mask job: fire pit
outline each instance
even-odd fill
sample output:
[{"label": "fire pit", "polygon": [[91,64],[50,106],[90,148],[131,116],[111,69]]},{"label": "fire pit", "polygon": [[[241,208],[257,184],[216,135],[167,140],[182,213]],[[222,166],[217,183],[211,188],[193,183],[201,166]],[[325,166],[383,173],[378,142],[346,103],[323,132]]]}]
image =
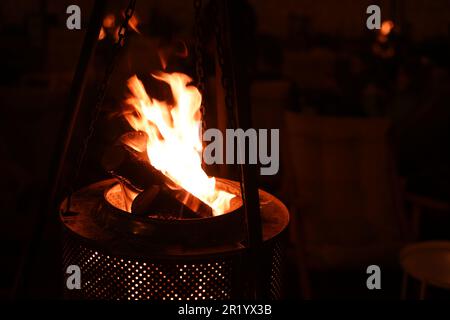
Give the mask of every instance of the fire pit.
[{"label": "fire pit", "polygon": [[[116,300],[186,300],[256,298],[277,299],[282,295],[282,241],[289,218],[288,211],[280,201],[271,195],[258,189],[251,170],[240,162],[239,182],[210,176],[204,157],[204,105],[202,99],[200,77],[195,82],[188,74],[166,71],[167,62],[161,60],[162,70],[152,72],[150,78],[138,78],[136,74],[127,79],[127,94],[121,114],[127,122],[131,131],[124,133],[114,145],[108,146],[101,165],[113,178],[97,182],[71,194],[59,207],[65,237],[63,255],[63,266],[65,270],[71,265],[77,265],[81,272],[81,290],[67,290],[67,297]],[[227,117],[232,128],[249,127],[249,121],[240,110],[244,104],[237,101],[232,106],[229,94],[225,106],[231,112]],[[134,10],[134,1],[130,1],[125,20],[121,27],[114,57],[122,46],[128,23]],[[96,106],[100,107],[110,75],[108,67]],[[88,135],[79,161],[80,165],[87,148]],[[219,45],[223,39],[218,34],[217,39]],[[241,78],[233,73],[233,81]],[[224,79],[230,75],[222,70]],[[224,3],[223,12],[227,12]]]},{"label": "fire pit", "polygon": [[[133,215],[123,209],[119,194],[121,189],[116,180],[110,179],[93,184],[74,193],[71,200],[71,213],[65,213],[67,198],[61,205],[61,218],[64,227],[65,241],[63,256],[64,269],[71,265],[79,265],[82,275],[82,283],[81,290],[67,290],[67,297],[90,299],[127,300],[143,300],[148,299],[171,300],[236,299],[247,297],[246,278],[251,271],[247,269],[247,252],[242,244],[242,213],[238,210],[214,217],[178,220],[167,220]],[[261,213],[263,224],[263,244],[260,267],[264,278],[263,285],[263,294],[266,299],[279,299],[282,293],[283,235],[289,220],[287,208],[276,198],[264,191],[260,191]],[[227,185],[230,190],[239,188],[239,183],[227,180],[217,180],[222,184]]]}]

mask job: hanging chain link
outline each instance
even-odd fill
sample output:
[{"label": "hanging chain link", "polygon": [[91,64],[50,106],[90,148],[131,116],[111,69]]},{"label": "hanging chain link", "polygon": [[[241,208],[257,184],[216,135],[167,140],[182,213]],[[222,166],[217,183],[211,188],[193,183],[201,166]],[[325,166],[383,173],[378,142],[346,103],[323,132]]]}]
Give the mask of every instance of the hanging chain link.
[{"label": "hanging chain link", "polygon": [[201,135],[205,132],[207,128],[206,121],[206,113],[205,100],[206,84],[204,67],[203,54],[203,44],[204,38],[202,22],[202,0],[194,0],[194,9],[195,15],[194,19],[195,47],[195,66],[197,81],[197,87],[202,96],[202,100],[200,109],[201,113],[202,130]]},{"label": "hanging chain link", "polygon": [[124,13],[124,19],[118,31],[118,39],[116,43],[116,46],[121,47],[123,47],[125,43],[125,39],[129,29],[128,28],[129,22],[133,15],[135,10],[136,0],[130,0],[130,1],[127,8]]},{"label": "hanging chain link", "polygon": [[120,52],[120,49],[124,46],[126,37],[128,33],[128,27],[129,21],[133,15],[135,10],[136,0],[130,0],[129,4],[124,13],[124,18],[118,30],[118,38],[114,45],[112,54],[107,64],[103,78],[98,90],[96,101],[92,111],[91,118],[87,134],[83,141],[82,146],[77,158],[74,173],[72,184],[69,187],[69,193],[66,210],[68,211],[70,207],[70,201],[74,185],[77,181],[88,149],[89,143],[95,130],[96,123],[102,110],[103,102],[106,95],[108,86],[115,67],[117,58]]}]

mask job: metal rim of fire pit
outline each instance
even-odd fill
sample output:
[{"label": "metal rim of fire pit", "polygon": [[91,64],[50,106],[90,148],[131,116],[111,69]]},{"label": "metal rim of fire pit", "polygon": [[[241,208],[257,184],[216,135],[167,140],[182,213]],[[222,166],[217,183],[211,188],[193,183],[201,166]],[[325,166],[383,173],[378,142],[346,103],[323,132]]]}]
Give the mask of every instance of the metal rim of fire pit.
[{"label": "metal rim of fire pit", "polygon": [[[135,219],[143,222],[150,221],[165,223],[183,223],[187,224],[197,222],[213,219],[217,220],[226,216],[232,215],[241,214],[243,204],[242,199],[239,195],[240,190],[238,186],[230,181],[226,179],[216,178],[216,184],[220,190],[226,191],[235,195],[236,196],[231,202],[230,208],[223,213],[222,214],[209,217],[197,217],[193,218],[171,219],[164,219],[152,217],[151,215],[134,215]],[[114,190],[114,188],[119,188],[121,183],[117,182],[110,187],[105,190],[104,195],[105,201],[105,205],[109,207],[111,211],[117,214],[129,216],[134,214],[126,211],[113,201],[111,194]]]},{"label": "metal rim of fire pit", "polygon": [[[104,219],[104,215],[115,216],[104,212],[111,210],[111,206],[106,206],[103,195],[106,190],[117,182],[113,179],[108,179],[90,185],[74,193],[71,200],[71,213],[66,213],[66,198],[61,205],[60,217],[66,230],[81,241],[87,244],[91,243],[114,255],[130,256],[130,251],[133,256],[151,256],[166,259],[176,259],[181,256],[190,258],[201,257],[205,255],[223,256],[228,254],[234,254],[238,251],[246,249],[242,242],[244,234],[242,216],[238,211],[207,219],[192,219],[183,223],[167,223],[168,221],[154,219],[157,225],[146,223],[131,223],[132,228],[127,227],[123,230],[110,220]],[[286,228],[289,222],[288,210],[280,200],[265,191],[260,190],[261,208],[261,213],[263,224],[263,242],[267,243],[282,233]],[[227,219],[222,219],[227,216],[240,218],[235,220],[228,219],[234,229],[224,223]],[[206,221],[215,221],[218,228],[213,228]],[[186,233],[177,236],[176,231],[181,232],[184,228]],[[196,229],[192,226],[195,221],[201,229]],[[136,218],[129,213],[125,213],[131,220]],[[205,234],[199,234],[199,230],[206,230]],[[227,182],[238,185],[237,182],[227,180]],[[168,230],[172,230],[173,234],[167,234]],[[148,229],[146,231],[140,230],[140,228]]]},{"label": "metal rim of fire pit", "polygon": [[163,219],[150,216],[137,215],[126,211],[113,201],[111,194],[116,189],[120,188],[119,183],[112,183],[110,187],[105,188],[103,205],[96,220],[99,224],[126,234],[132,234],[142,237],[150,237],[153,241],[173,243],[174,242],[186,241],[191,244],[195,242],[207,241],[218,242],[217,238],[223,241],[242,241],[243,223],[242,201],[238,195],[239,191],[238,185],[226,179],[216,178],[216,182],[220,189],[235,194],[238,198],[229,210],[220,215],[208,217],[173,219]]}]

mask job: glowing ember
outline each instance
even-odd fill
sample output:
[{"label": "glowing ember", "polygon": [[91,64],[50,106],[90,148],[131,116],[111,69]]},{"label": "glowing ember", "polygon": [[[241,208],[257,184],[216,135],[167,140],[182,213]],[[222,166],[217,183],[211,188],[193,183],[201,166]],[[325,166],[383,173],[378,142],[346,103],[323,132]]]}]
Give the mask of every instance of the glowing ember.
[{"label": "glowing ember", "polygon": [[[202,145],[200,134],[201,123],[200,116],[201,95],[197,88],[188,84],[193,80],[186,75],[181,73],[160,73],[152,77],[167,83],[170,87],[174,100],[172,104],[149,97],[141,81],[135,75],[128,80],[128,87],[133,95],[125,101],[133,107],[134,112],[125,113],[125,118],[135,130],[144,132],[148,135],[147,146],[147,154],[151,165],[160,171],[174,183],[170,188],[177,188],[181,187],[207,204],[213,209],[213,215],[220,215],[229,209],[231,200],[236,196],[217,188],[215,177],[208,177],[201,167]],[[132,141],[123,141],[134,149],[137,144]]]}]

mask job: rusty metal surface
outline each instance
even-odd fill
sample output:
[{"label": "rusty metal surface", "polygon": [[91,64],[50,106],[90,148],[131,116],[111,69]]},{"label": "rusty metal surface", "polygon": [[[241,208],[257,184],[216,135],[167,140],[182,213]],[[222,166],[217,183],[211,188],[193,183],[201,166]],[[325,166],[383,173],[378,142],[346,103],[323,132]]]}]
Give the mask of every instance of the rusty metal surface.
[{"label": "rusty metal surface", "polygon": [[[172,243],[154,242],[151,237],[122,232],[116,228],[105,227],[101,221],[101,211],[104,204],[104,191],[117,182],[113,178],[93,184],[75,193],[72,199],[71,215],[61,211],[61,218],[64,228],[64,242],[63,269],[72,264],[79,265],[83,273],[83,284],[81,290],[66,290],[66,298],[114,300],[207,300],[246,299],[252,297],[247,275],[254,271],[247,249],[236,240],[218,244],[208,241],[195,245],[186,242]],[[261,288],[262,297],[266,299],[281,299],[283,290],[283,268],[284,263],[283,248],[283,235],[289,221],[288,211],[280,201],[264,191],[260,192],[264,242],[262,246],[260,263],[258,267],[262,279]],[[181,225],[195,235],[195,229],[178,220],[176,224]],[[140,226],[145,229],[155,227],[144,223]],[[129,213],[123,212],[130,220],[135,218]],[[239,183],[226,180],[238,187]],[[65,203],[61,203],[61,208],[65,208]],[[220,226],[221,220],[215,220]],[[203,222],[214,219],[206,218]],[[232,232],[225,226],[225,231]]]},{"label": "rusty metal surface", "polygon": [[[61,220],[66,228],[82,241],[93,242],[113,254],[125,254],[129,255],[131,251],[138,256],[149,254],[166,258],[184,256],[201,256],[205,254],[220,255],[243,250],[242,246],[235,235],[225,239],[230,241],[215,241],[212,237],[207,241],[200,243],[172,241],[163,242],[159,241],[153,241],[147,236],[152,233],[152,228],[158,228],[156,222],[150,224],[125,212],[121,215],[117,215],[125,224],[127,220],[131,225],[130,230],[134,230],[134,232],[125,233],[116,227],[111,228],[104,224],[104,210],[111,210],[105,208],[104,193],[107,188],[116,183],[114,179],[109,179],[93,184],[74,193],[72,197],[71,214],[66,216],[61,210]],[[232,219],[240,217],[239,212],[234,212],[233,215],[227,214],[211,218],[171,221],[158,220],[159,226],[165,224],[164,232],[171,230],[178,233],[183,227],[187,235],[190,231],[194,239],[198,230],[207,229],[215,225],[215,229],[222,227],[222,235],[240,231],[236,226],[240,226],[239,219]],[[264,241],[268,241],[281,233],[286,227],[289,221],[289,216],[286,207],[275,197],[261,190],[260,194]],[[238,188],[238,183],[226,180],[230,183],[235,184]],[[172,235],[166,234],[164,238],[168,239]],[[61,208],[65,208],[65,201],[61,204]],[[173,234],[175,239],[179,235]],[[156,236],[162,234],[156,232]],[[207,234],[211,237],[215,234]],[[221,235],[216,233],[216,237]]]}]

